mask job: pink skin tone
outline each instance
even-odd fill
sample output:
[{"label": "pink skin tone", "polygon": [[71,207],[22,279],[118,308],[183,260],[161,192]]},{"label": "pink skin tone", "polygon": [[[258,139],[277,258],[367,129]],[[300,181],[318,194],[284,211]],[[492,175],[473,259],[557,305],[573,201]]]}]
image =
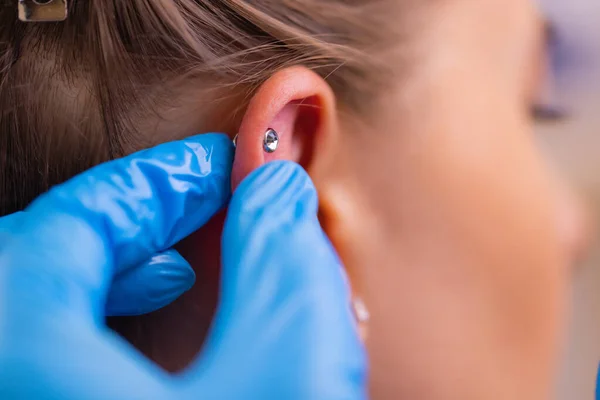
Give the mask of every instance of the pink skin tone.
[{"label": "pink skin tone", "polygon": [[[191,83],[182,90],[182,104],[166,115],[154,136],[165,141],[173,131],[183,136],[205,131],[222,131],[239,136],[232,176],[232,188],[262,163],[277,159],[298,161],[310,173],[319,193],[323,226],[343,261],[354,292],[362,297],[371,313],[366,344],[370,359],[370,390],[373,398],[492,400],[546,400],[552,396],[563,339],[573,264],[586,243],[585,215],[577,197],[543,159],[534,136],[534,125],[527,111],[540,86],[543,42],[542,19],[532,4],[522,0],[487,0],[474,2],[449,1],[429,10],[422,32],[415,33],[415,48],[422,49],[418,65],[408,78],[394,80],[374,103],[372,115],[363,118],[343,110],[325,79],[300,66],[277,72],[257,90],[239,118],[222,118],[239,103],[218,102],[209,109]],[[169,371],[184,367],[200,348],[218,298],[219,244],[223,214],[207,228],[195,234],[178,247],[198,272],[198,284],[178,302],[150,317],[154,331],[142,348]],[[274,128],[281,136],[278,151],[265,155],[261,144],[266,129]],[[402,58],[391,55],[389,63],[406,72]]]}]

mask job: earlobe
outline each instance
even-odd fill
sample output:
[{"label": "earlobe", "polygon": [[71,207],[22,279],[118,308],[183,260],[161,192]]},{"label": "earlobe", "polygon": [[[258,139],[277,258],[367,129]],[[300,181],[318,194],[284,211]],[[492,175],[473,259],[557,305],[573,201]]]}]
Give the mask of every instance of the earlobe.
[{"label": "earlobe", "polygon": [[[234,190],[244,177],[266,162],[283,159],[299,162],[309,173],[319,158],[327,157],[327,152],[337,135],[337,116],[334,96],[328,84],[317,74],[303,67],[292,67],[276,73],[260,87],[250,102],[242,121],[236,141],[236,152],[232,175],[232,186]],[[272,152],[264,151],[265,135],[270,129],[274,130],[278,138],[277,149]]]}]

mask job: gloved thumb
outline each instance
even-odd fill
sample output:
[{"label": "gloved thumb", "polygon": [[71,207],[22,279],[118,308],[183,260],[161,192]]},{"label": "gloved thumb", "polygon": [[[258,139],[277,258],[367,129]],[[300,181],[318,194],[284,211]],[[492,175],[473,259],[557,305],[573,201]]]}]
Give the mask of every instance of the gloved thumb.
[{"label": "gloved thumb", "polygon": [[[233,195],[229,208],[223,236],[223,263],[221,300],[211,334],[198,369],[211,372],[204,379],[215,381],[224,375],[240,381],[224,385],[230,392],[213,394],[234,399],[239,390],[265,391],[275,398],[309,398],[348,399],[363,398],[366,367],[365,355],[355,327],[350,307],[350,295],[339,259],[321,228],[317,216],[318,201],[316,191],[306,172],[299,165],[279,160],[261,167],[244,180]],[[263,383],[269,387],[255,388]]]},{"label": "gloved thumb", "polygon": [[193,286],[195,279],[195,272],[187,261],[174,248],[154,255],[147,261],[135,267],[127,269],[115,276],[107,297],[106,310],[107,316],[129,316],[146,314],[157,310],[170,304]]}]

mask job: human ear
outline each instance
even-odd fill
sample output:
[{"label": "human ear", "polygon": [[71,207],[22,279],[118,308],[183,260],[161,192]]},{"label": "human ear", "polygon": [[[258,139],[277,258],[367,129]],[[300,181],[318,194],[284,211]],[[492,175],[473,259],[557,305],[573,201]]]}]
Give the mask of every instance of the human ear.
[{"label": "human ear", "polygon": [[[266,162],[285,159],[297,162],[305,168],[313,178],[320,164],[324,164],[329,158],[331,148],[338,135],[337,113],[335,99],[331,89],[324,79],[309,69],[302,67],[291,67],[276,73],[259,88],[251,100],[241,123],[236,141],[236,151],[232,174],[232,186],[233,190],[251,172]],[[270,154],[263,149],[264,135],[269,128],[275,130],[279,138],[278,148]]]},{"label": "human ear", "polygon": [[[331,237],[332,231],[339,232],[344,224],[339,221],[340,202],[346,205],[348,196],[341,195],[340,181],[346,172],[344,157],[340,157],[344,152],[340,136],[337,105],[331,88],[322,77],[303,67],[292,67],[276,73],[260,87],[250,102],[240,127],[236,142],[236,152],[232,175],[232,190],[252,171],[267,162],[284,159],[297,162],[309,173],[319,193],[320,205],[320,221],[326,233]],[[353,306],[357,317],[359,331],[362,337],[366,338],[366,323],[368,312],[361,298],[360,284],[353,273],[347,270],[353,293]],[[268,129],[276,130],[279,138],[278,148],[270,153],[264,150],[263,145],[265,134]],[[342,241],[335,240],[334,244],[344,247]]]}]

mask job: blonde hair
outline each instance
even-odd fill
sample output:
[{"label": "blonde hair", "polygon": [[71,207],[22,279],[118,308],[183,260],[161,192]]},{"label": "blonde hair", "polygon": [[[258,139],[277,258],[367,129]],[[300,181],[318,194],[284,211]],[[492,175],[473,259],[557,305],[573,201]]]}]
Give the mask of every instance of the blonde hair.
[{"label": "blonde hair", "polygon": [[17,21],[16,0],[3,0],[0,10],[0,164],[1,215],[18,210],[51,186],[99,162],[125,155],[128,142],[143,141],[143,133],[136,131],[136,120],[159,101],[166,98],[170,80],[186,78],[210,81],[213,86],[242,88],[249,94],[277,70],[294,65],[306,65],[328,80],[341,104],[356,112],[360,111],[383,80],[384,70],[375,53],[391,35],[383,24],[394,24],[388,14],[393,0],[120,0],[70,1],[69,17],[65,22],[28,24]]}]

